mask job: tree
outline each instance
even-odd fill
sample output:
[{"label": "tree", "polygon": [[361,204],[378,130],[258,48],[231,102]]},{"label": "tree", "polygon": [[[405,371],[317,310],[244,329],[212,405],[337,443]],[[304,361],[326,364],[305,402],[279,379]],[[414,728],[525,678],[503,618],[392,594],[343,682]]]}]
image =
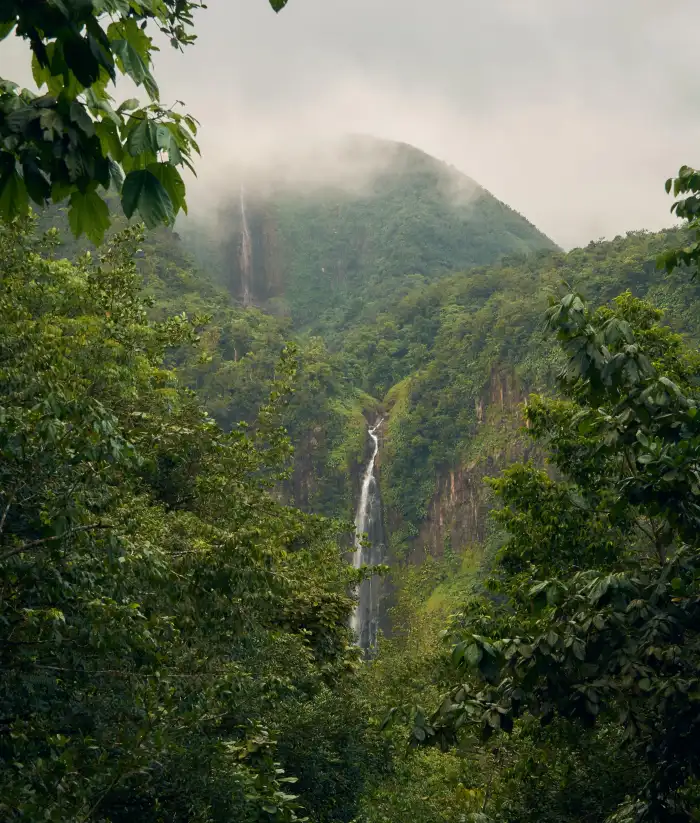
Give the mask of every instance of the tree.
[{"label": "tree", "polygon": [[[161,104],[158,86],[152,72],[152,57],[157,48],[150,33],[155,28],[178,50],[194,42],[193,13],[204,6],[203,0],[160,0],[151,3],[132,0],[7,0],[0,4],[0,39],[14,33],[29,43],[34,78],[40,95],[0,78],[0,217],[7,221],[27,214],[30,201],[40,206],[70,198],[69,222],[76,237],[84,233],[99,244],[110,224],[109,206],[104,193],[112,189],[120,194],[122,209],[128,218],[137,213],[148,226],[172,223],[178,211],[187,209],[181,168],[194,172],[191,155],[200,152],[196,141],[197,123],[192,116]],[[149,103],[142,106],[137,99],[124,100],[117,107],[107,89],[121,74],[145,90]],[[284,0],[269,0],[276,12],[285,6]]]},{"label": "tree", "polygon": [[132,255],[140,230],[133,226],[109,242],[96,260],[88,255],[74,263],[52,259],[51,250],[16,220],[0,230],[2,334],[0,346],[0,816],[4,820],[216,823],[234,819],[251,823],[296,820],[299,801],[291,786],[312,746],[330,796],[342,782],[345,798],[353,794],[332,761],[348,736],[362,744],[364,720],[346,697],[357,656],[347,624],[353,603],[348,593],[357,575],[342,559],[337,524],[277,503],[270,491],[285,475],[290,446],[279,420],[294,369],[291,350],[282,358],[269,398],[250,427],[223,432],[162,363],[166,348],[193,341],[197,324],[181,316],[150,322]]},{"label": "tree", "polygon": [[673,192],[674,197],[681,195],[688,195],[672,203],[671,211],[678,217],[688,221],[688,228],[694,232],[695,238],[694,242],[680,249],[673,249],[659,256],[658,262],[659,268],[663,268],[669,273],[679,267],[690,268],[695,276],[700,258],[700,171],[688,166],[682,166],[679,170],[677,177],[667,179],[665,186],[667,194]]},{"label": "tree", "polygon": [[504,506],[498,516],[512,536],[500,554],[499,571],[491,583],[502,599],[488,605],[489,619],[466,610],[452,626],[452,662],[461,679],[429,720],[421,716],[413,732],[416,740],[451,745],[476,724],[486,738],[498,730],[511,731],[517,718],[532,714],[546,724],[559,717],[584,729],[604,724],[620,730],[620,745],[639,762],[645,781],[637,796],[619,805],[615,820],[690,821],[697,807],[700,758],[696,743],[700,727],[700,427],[697,380],[700,358],[661,322],[661,312],[625,293],[611,306],[591,313],[580,296],[572,293],[552,305],[546,322],[557,334],[568,360],[559,378],[564,400],[532,397],[525,412],[534,438],[548,445],[558,480],[531,466],[514,466],[492,483]]}]

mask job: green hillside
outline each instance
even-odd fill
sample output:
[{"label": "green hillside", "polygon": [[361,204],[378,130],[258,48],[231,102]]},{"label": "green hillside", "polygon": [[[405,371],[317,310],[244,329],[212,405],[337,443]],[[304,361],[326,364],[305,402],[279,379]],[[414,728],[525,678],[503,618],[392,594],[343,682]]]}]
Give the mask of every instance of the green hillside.
[{"label": "green hillside", "polygon": [[[252,273],[254,302],[278,313],[290,313],[297,328],[338,332],[396,299],[416,279],[427,282],[468,266],[493,264],[505,256],[555,248],[554,244],[531,224],[464,174],[411,146],[368,138],[355,138],[342,144],[331,158],[338,180],[328,184],[291,184],[275,178],[245,185],[246,215],[252,237]],[[241,199],[236,187],[220,216],[218,258],[209,251],[207,265],[220,269],[214,273],[236,298],[241,296]],[[192,238],[194,231],[183,224],[184,236]]]},{"label": "green hillside", "polygon": [[[445,275],[431,283],[422,278],[406,278],[393,300],[324,336],[295,332],[288,322],[255,309],[217,308],[214,321],[202,336],[208,357],[183,363],[183,376],[196,388],[218,420],[228,427],[240,419],[252,420],[285,339],[294,337],[298,350],[297,391],[284,414],[295,447],[294,498],[303,508],[351,517],[357,491],[353,480],[360,470],[366,444],[365,413],[387,412],[381,460],[382,493],[389,520],[395,525],[390,541],[401,557],[422,541],[430,506],[445,477],[471,462],[485,466],[520,455],[517,408],[528,392],[552,387],[560,359],[555,342],[544,335],[540,324],[550,296],[557,293],[565,281],[582,290],[595,303],[607,301],[627,289],[665,309],[668,323],[695,338],[700,337],[697,309],[700,287],[685,275],[662,276],[656,269],[656,255],[685,241],[683,231],[652,233],[639,232],[565,253],[545,251],[490,267],[477,267]],[[172,311],[190,304],[202,308],[196,279],[191,279],[179,302],[172,298],[172,286],[159,283]],[[485,511],[477,512],[475,539],[483,534]]]}]

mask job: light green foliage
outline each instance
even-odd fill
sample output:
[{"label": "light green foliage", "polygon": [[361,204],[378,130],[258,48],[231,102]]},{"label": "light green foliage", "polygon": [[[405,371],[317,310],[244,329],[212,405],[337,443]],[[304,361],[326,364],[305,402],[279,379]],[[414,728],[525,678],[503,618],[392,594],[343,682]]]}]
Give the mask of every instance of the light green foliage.
[{"label": "light green foliage", "polygon": [[[396,592],[391,615],[393,631],[390,639],[381,639],[378,657],[361,672],[361,684],[374,718],[383,718],[394,702],[432,704],[447,685],[440,674],[443,669],[439,631],[448,615],[461,601],[462,591],[456,599],[449,584],[456,576],[464,584],[467,577],[456,574],[461,558],[449,562],[428,557],[423,564],[394,570],[392,576]],[[403,729],[390,728],[385,732],[392,755],[390,772],[377,775],[370,783],[361,803],[358,819],[364,823],[396,823],[410,817],[427,823],[432,820],[459,821],[464,813],[479,810],[481,798],[472,781],[476,776],[473,767],[459,756],[436,751],[426,752],[408,749]],[[442,596],[431,604],[431,596],[439,591]]]},{"label": "light green foliage", "polygon": [[399,821],[410,820],[416,823],[460,823],[481,811],[485,794],[484,789],[470,786],[474,773],[473,765],[458,755],[430,750],[412,751],[397,760],[393,772],[363,799],[358,820],[364,823],[395,823]]}]

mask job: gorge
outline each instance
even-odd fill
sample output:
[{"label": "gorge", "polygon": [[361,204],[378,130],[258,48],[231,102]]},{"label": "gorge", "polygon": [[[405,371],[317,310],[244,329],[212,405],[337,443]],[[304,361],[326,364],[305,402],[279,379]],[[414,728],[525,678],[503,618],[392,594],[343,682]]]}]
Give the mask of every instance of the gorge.
[{"label": "gorge", "polygon": [[[44,771],[3,769],[1,803],[55,809],[54,819],[83,819],[99,799],[105,820],[291,822],[307,811],[313,823],[461,823],[487,811],[494,823],[600,820],[645,788],[650,766],[637,750],[619,754],[619,728],[606,717],[603,728],[512,716],[510,704],[480,708],[456,752],[449,739],[455,682],[480,688],[496,677],[489,663],[501,621],[530,620],[531,593],[492,597],[492,581],[514,587],[533,557],[551,574],[566,575],[573,550],[602,564],[640,544],[634,507],[612,524],[605,506],[582,511],[598,494],[581,484],[614,480],[619,463],[568,425],[580,414],[566,395],[552,398],[570,361],[541,319],[564,280],[600,309],[579,309],[599,340],[613,328],[608,354],[636,357],[630,334],[648,349],[669,383],[645,397],[672,407],[671,387],[692,395],[698,361],[684,346],[700,338],[700,285],[683,271],[660,277],[656,258],[688,241],[687,229],[634,233],[564,253],[506,207],[422,153],[397,145],[388,171],[353,192],[286,191],[278,197],[235,182],[222,225],[193,232],[192,223],[146,233],[123,221],[105,249],[85,258],[85,244],[0,231],[6,314],[1,380],[13,435],[2,442],[4,489],[16,489],[1,528],[3,584],[19,598],[0,600],[14,632],[1,651],[9,673],[0,688],[6,715],[22,717],[22,736],[0,736],[0,751]],[[596,471],[571,479],[577,460],[558,463],[563,482],[538,469],[557,457],[572,447]],[[65,229],[65,212],[57,209],[41,214],[39,227]],[[569,630],[570,622],[549,628],[536,654]],[[512,722],[514,733],[490,740],[493,724]],[[571,639],[573,672],[587,651]],[[442,732],[445,750],[422,745]],[[642,374],[636,363],[623,371],[625,381]],[[628,437],[635,450],[656,439]],[[377,563],[389,566],[389,576],[371,574]],[[666,309],[664,323],[644,299]]]},{"label": "gorge", "polygon": [[[222,424],[252,419],[261,394],[250,388],[265,385],[274,372],[274,356],[291,333],[299,346],[298,386],[284,420],[296,449],[289,499],[307,510],[354,520],[356,533],[365,524],[384,533],[370,535],[370,546],[360,551],[355,537],[354,566],[384,557],[391,565],[475,549],[479,557],[496,538],[489,523],[490,497],[485,479],[517,460],[537,457],[524,434],[519,406],[530,393],[552,387],[559,366],[555,343],[542,339],[539,320],[549,295],[563,279],[574,280],[593,300],[608,300],[624,287],[674,308],[671,318],[679,327],[693,331],[696,324],[687,310],[678,311],[682,294],[691,306],[698,297],[696,284],[658,281],[654,257],[681,235],[634,233],[565,254],[525,220],[467,178],[411,146],[355,137],[335,149],[334,163],[353,179],[353,187],[329,174],[328,185],[251,180],[240,188],[236,206],[221,206],[218,229],[207,228],[211,248],[234,249],[232,271],[199,253],[198,262],[249,312],[221,322],[212,365],[196,369],[196,382]],[[375,645],[377,596],[369,579],[362,584],[353,624],[363,649]],[[381,466],[366,462],[367,420],[377,420],[383,407]],[[194,227],[185,222],[179,231],[195,255]],[[236,362],[233,368],[226,347],[236,336]],[[600,274],[601,260],[612,274]]]}]

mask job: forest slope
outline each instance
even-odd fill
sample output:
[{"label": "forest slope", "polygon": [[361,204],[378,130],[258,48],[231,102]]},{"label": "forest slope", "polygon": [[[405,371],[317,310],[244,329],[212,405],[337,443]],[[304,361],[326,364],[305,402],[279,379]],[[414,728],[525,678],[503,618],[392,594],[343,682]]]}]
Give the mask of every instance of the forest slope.
[{"label": "forest slope", "polygon": [[[391,303],[405,290],[409,274],[424,283],[466,266],[494,264],[505,255],[555,248],[553,243],[524,218],[461,172],[409,145],[356,136],[316,159],[313,167],[296,172],[298,179],[291,180],[285,167],[269,172],[266,179],[251,178],[240,191],[236,184],[220,214],[218,233],[212,253],[212,227],[182,225],[182,230],[201,259],[235,297],[242,298],[247,277],[254,303],[280,313],[290,313],[296,328],[339,333],[381,306]],[[252,245],[250,262],[241,252],[244,216]],[[249,261],[251,272],[244,271]]]}]

